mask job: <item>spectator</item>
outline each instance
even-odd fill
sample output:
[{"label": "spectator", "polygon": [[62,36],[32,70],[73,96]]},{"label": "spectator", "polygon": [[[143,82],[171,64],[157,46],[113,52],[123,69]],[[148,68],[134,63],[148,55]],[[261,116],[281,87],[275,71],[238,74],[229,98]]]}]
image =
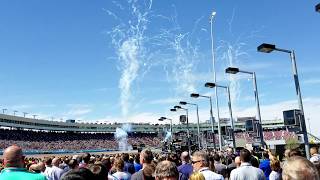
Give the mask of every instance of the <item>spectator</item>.
[{"label": "spectator", "polygon": [[269,176],[269,180],[281,180],[282,178],[281,172],[280,161],[274,157],[272,158],[271,159],[270,164],[272,172],[271,172]]},{"label": "spectator", "polygon": [[89,153],[85,153],[82,157],[82,161],[79,165],[79,168],[87,168],[88,165],[90,160],[91,156]]},{"label": "spectator", "polygon": [[54,180],[59,180],[62,176],[65,173],[63,169],[59,168],[60,160],[59,158],[54,158],[52,161],[51,179]]},{"label": "spectator", "polygon": [[289,156],[290,158],[294,156],[301,156],[302,158],[302,154],[301,151],[297,149],[294,149],[289,152]]},{"label": "spectator", "polygon": [[311,156],[310,161],[315,164],[316,163],[320,163],[320,155],[318,153],[318,148],[316,147],[312,147],[311,149],[310,147],[310,152]]},{"label": "spectator", "polygon": [[185,151],[181,153],[181,158],[180,156],[182,164],[182,166],[181,164],[178,168],[179,173],[183,174],[182,175],[182,178],[179,180],[183,179],[186,179],[187,180],[192,173],[193,172],[193,168],[191,164],[190,163],[190,158],[189,153]]},{"label": "spectator", "polygon": [[240,156],[237,156],[235,159],[236,168],[239,168],[241,164],[241,161]]},{"label": "spectator", "polygon": [[135,172],[138,172],[141,168],[142,170],[142,165],[140,163],[140,156],[138,153],[136,156],[135,154],[134,162],[134,166]]},{"label": "spectator", "polygon": [[46,180],[45,176],[41,174],[37,174],[29,172],[24,168],[24,158],[21,147],[15,146],[11,146],[6,149],[5,150],[3,154],[4,162],[4,166],[5,168],[1,171],[0,178],[2,180],[13,180],[17,179],[17,180],[21,179],[26,180]]},{"label": "spectator", "polygon": [[269,180],[269,176],[271,172],[270,161],[268,152],[264,151],[263,154],[263,158],[264,158],[260,163],[259,169],[260,167],[261,171],[262,169],[266,178],[266,180]]},{"label": "spectator", "polygon": [[44,173],[47,179],[50,180],[52,179],[52,159],[50,158],[46,158],[45,163],[45,168],[46,166]]},{"label": "spectator", "polygon": [[158,180],[178,180],[179,176],[179,173],[177,168],[175,164],[175,163],[166,160],[159,163],[158,164],[156,167],[155,172],[155,179]]},{"label": "spectator", "polygon": [[227,166],[221,163],[221,156],[220,158],[219,154],[214,154],[213,159],[214,157],[214,162],[215,172],[224,176],[225,179],[227,176]]},{"label": "spectator", "polygon": [[201,151],[197,151],[193,154],[192,159],[192,164],[194,171],[196,171],[201,172],[204,176],[206,180],[222,180],[224,179],[223,176],[214,172],[209,169],[209,158],[207,154],[205,152]]},{"label": "spectator", "polygon": [[282,176],[283,180],[319,180],[319,176],[318,172],[316,168],[310,161],[303,157],[297,156],[293,156],[295,157],[291,157],[284,163],[283,168]]},{"label": "spectator", "polygon": [[195,172],[191,174],[189,180],[205,180],[205,178],[202,173],[198,172]]},{"label": "spectator", "polygon": [[155,166],[156,165],[152,164],[153,157],[153,153],[148,149],[144,149],[140,154],[140,164],[142,164],[142,169],[139,171],[133,174],[131,178],[133,180],[142,180],[140,179],[148,180],[152,180],[154,179],[153,174],[155,170]]},{"label": "spectator", "polygon": [[240,156],[241,164],[239,168],[235,169],[231,172],[230,179],[231,180],[264,180],[265,178],[263,171],[261,169],[254,167],[250,164],[250,161],[252,157],[250,151],[246,150],[248,149],[243,149],[242,151],[241,149]]},{"label": "spectator", "polygon": [[94,174],[94,179],[97,180],[107,180],[108,178],[108,172],[105,166],[101,164],[93,164],[89,166],[89,170]]},{"label": "spectator", "polygon": [[131,174],[135,173],[135,169],[133,163],[129,162],[129,159],[130,157],[128,153],[124,153],[122,156],[122,158],[124,162],[124,172],[127,172]]},{"label": "spectator", "polygon": [[73,169],[68,172],[69,173],[64,174],[61,178],[61,180],[93,180],[95,178],[93,173],[89,170],[86,168],[81,168],[77,169]]},{"label": "spectator", "polygon": [[119,158],[117,158],[114,163],[114,170],[117,171],[113,174],[111,174],[119,180],[130,180],[131,176],[130,173],[126,172],[123,171],[124,167],[124,163],[123,159]]}]

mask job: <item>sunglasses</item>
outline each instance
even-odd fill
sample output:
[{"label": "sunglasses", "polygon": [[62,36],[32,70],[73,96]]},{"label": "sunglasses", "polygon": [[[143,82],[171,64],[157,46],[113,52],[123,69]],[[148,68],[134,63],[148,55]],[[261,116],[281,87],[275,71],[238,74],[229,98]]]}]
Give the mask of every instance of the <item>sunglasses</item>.
[{"label": "sunglasses", "polygon": [[193,164],[203,161],[204,160],[200,160],[196,161],[191,161],[192,165]]}]

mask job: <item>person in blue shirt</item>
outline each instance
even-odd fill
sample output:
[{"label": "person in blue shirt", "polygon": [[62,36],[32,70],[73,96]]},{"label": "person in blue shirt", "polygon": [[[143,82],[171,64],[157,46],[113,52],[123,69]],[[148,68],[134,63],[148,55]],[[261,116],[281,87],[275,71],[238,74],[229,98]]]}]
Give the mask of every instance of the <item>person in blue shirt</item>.
[{"label": "person in blue shirt", "polygon": [[185,151],[186,152],[182,152],[181,157],[180,156],[182,163],[183,164],[178,167],[179,174],[180,172],[183,176],[182,180],[183,178],[183,180],[187,180],[192,173],[193,172],[193,168],[191,163],[190,162],[190,157],[189,153]]},{"label": "person in blue shirt", "polygon": [[136,156],[135,154],[134,165],[135,172],[138,172],[141,168],[142,170],[142,166],[139,161],[140,161],[140,156],[138,153]]},{"label": "person in blue shirt", "polygon": [[266,152],[263,152],[263,156],[264,158],[260,163],[259,169],[260,167],[261,171],[262,169],[265,175],[266,179],[267,180],[269,180],[269,176],[272,170],[271,169],[269,156],[268,152],[264,151]]}]

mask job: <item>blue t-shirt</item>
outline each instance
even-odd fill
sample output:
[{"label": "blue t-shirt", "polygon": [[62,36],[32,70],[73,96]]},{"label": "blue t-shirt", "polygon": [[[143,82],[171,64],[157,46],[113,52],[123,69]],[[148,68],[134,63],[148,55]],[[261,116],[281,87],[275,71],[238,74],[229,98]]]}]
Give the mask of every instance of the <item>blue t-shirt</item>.
[{"label": "blue t-shirt", "polygon": [[134,162],[134,166],[135,172],[138,172],[141,168],[142,170],[142,165],[138,163]]},{"label": "blue t-shirt", "polygon": [[270,160],[268,159],[264,159],[266,160],[262,160],[260,163],[259,169],[260,167],[261,171],[262,169],[266,178],[266,180],[269,180],[269,176],[272,170],[271,171]]}]

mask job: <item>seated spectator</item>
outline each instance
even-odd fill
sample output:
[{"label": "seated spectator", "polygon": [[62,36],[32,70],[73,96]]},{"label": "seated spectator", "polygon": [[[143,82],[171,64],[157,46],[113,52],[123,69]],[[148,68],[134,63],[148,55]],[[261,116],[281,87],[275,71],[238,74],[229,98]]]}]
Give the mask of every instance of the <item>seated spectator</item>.
[{"label": "seated spectator", "polygon": [[155,173],[155,179],[158,180],[178,180],[179,176],[179,173],[177,168],[175,164],[176,163],[174,163],[170,161],[162,161],[156,166]]},{"label": "seated spectator", "polygon": [[310,161],[303,157],[298,156],[294,156],[292,157],[291,157],[284,163],[283,168],[282,176],[283,180],[319,180],[319,176],[318,172],[316,168]]},{"label": "seated spectator", "polygon": [[214,172],[209,169],[209,158],[207,154],[205,152],[201,151],[197,151],[193,154],[192,159],[192,164],[194,171],[196,171],[201,172],[204,176],[206,180],[222,180],[224,179],[223,176]]},{"label": "seated spectator", "polygon": [[45,176],[41,174],[32,173],[27,171],[28,170],[24,168],[24,157],[22,151],[23,150],[19,147],[14,145],[7,148],[5,150],[3,154],[4,162],[4,166],[5,168],[1,171],[0,178],[2,180],[19,180],[21,179],[26,180],[46,180]]},{"label": "seated spectator", "polygon": [[254,167],[250,164],[250,162],[252,158],[250,151],[246,149],[242,149],[244,150],[241,150],[240,155],[241,164],[239,168],[235,169],[232,171],[230,176],[230,180],[265,180],[265,177],[263,172],[261,169]]}]

